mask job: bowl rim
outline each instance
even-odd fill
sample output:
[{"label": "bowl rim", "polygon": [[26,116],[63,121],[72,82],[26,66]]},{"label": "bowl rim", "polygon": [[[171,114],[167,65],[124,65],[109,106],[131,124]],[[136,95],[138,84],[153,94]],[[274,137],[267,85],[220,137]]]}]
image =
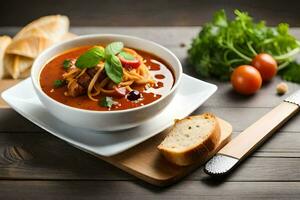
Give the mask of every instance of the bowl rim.
[{"label": "bowl rim", "polygon": [[[89,34],[87,35],[79,36],[75,38],[52,46],[47,49],[40,54],[35,60],[32,66],[31,73],[31,78],[33,85],[37,91],[45,98],[53,103],[66,109],[72,110],[85,113],[94,113],[92,114],[101,113],[122,113],[133,112],[138,110],[145,109],[159,103],[173,93],[177,88],[181,81],[182,77],[183,71],[181,63],[175,54],[167,48],[153,41],[134,36],[118,34]],[[178,66],[178,77],[174,84],[172,88],[167,94],[156,100],[150,103],[145,105],[127,109],[121,110],[117,110],[103,111],[83,109],[70,106],[64,104],[53,99],[46,94],[41,88],[38,78],[34,77],[34,70],[38,65],[39,59],[45,56],[58,47],[73,43],[73,42],[87,39],[92,38],[96,38],[99,37],[119,37],[127,39],[139,40],[141,42],[146,42],[150,44],[158,47],[170,54]],[[38,77],[40,77],[40,73],[44,66],[40,68],[38,73]]]}]

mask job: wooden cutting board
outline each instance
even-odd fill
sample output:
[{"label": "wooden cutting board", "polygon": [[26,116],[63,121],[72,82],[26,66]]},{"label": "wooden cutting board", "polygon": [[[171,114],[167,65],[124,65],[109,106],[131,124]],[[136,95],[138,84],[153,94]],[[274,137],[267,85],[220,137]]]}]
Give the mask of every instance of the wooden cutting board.
[{"label": "wooden cutting board", "polygon": [[157,149],[158,144],[163,140],[168,130],[165,131],[132,148],[126,151],[111,157],[100,157],[100,158],[125,171],[145,181],[154,185],[160,186],[164,186],[172,184],[179,180],[195,169],[202,165],[214,155],[220,149],[226,144],[230,141],[232,130],[232,126],[227,122],[223,120],[218,118],[220,123],[221,131],[221,139],[218,146],[207,157],[203,157],[198,163],[191,166],[185,167],[181,167],[170,163],[162,157]]},{"label": "wooden cutting board", "polygon": [[[218,119],[220,123],[221,131],[221,139],[219,143],[215,150],[210,153],[207,157],[203,157],[198,163],[191,166],[185,167],[181,167],[170,163],[162,157],[157,149],[158,144],[163,140],[168,130],[166,130],[159,134],[136,146],[126,151],[121,153],[114,156],[108,157],[96,156],[127,172],[151,184],[159,186],[164,186],[172,184],[179,180],[189,173],[197,168],[202,165],[227,143],[229,142],[231,136],[232,130],[232,126],[227,122],[221,119]],[[0,80],[0,92],[1,92],[19,82],[15,80]],[[9,106],[0,98],[0,109],[9,108]]]}]

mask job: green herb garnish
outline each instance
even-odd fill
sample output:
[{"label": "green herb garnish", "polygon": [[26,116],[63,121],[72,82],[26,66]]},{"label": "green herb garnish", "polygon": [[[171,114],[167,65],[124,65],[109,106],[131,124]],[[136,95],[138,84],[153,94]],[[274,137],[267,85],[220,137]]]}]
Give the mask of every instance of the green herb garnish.
[{"label": "green herb garnish", "polygon": [[114,102],[113,100],[112,97],[103,97],[99,103],[100,106],[105,107],[109,107],[107,108],[113,107],[111,106],[115,103]]},{"label": "green herb garnish", "polygon": [[289,28],[288,24],[282,23],[275,27],[267,27],[263,21],[257,23],[245,12],[235,11],[236,18],[230,21],[223,10],[220,11],[216,12],[212,21],[204,25],[197,37],[193,39],[191,47],[188,51],[188,58],[190,63],[202,77],[214,77],[221,80],[229,80],[232,70],[242,64],[250,64],[254,56],[259,53],[268,53],[277,61],[279,73],[285,80],[290,80],[300,82],[300,78],[296,78],[300,73],[300,65],[296,65],[292,63],[296,54],[300,52],[300,42],[298,41],[288,32]]},{"label": "green herb garnish", "polygon": [[96,46],[90,49],[79,57],[76,61],[75,66],[81,69],[86,68],[90,68],[94,67],[102,60],[104,60],[105,54],[104,48]]},{"label": "green herb garnish", "polygon": [[[100,47],[94,47],[83,54],[78,58],[75,64],[75,66],[81,69],[86,68],[90,68],[94,67],[101,61],[105,61],[104,68],[105,66],[105,71],[107,75],[111,80],[117,84],[118,84],[122,81],[123,73],[122,65],[119,59],[115,54],[119,54],[122,50],[124,46],[122,42],[114,42],[109,44],[108,44],[105,49]],[[129,55],[121,54],[127,56]]]},{"label": "green herb garnish", "polygon": [[116,55],[116,54],[120,53],[124,46],[125,45],[121,42],[113,42],[109,44],[108,44],[105,49],[105,56],[108,57],[112,55]]},{"label": "green herb garnish", "polygon": [[118,57],[114,55],[111,55],[106,61],[104,67],[105,67],[105,71],[107,75],[111,80],[117,84],[118,84],[122,81],[123,73],[122,65]]},{"label": "green herb garnish", "polygon": [[63,61],[63,68],[65,69],[69,69],[67,68],[71,67],[71,60],[67,59]]},{"label": "green herb garnish", "polygon": [[63,80],[55,80],[53,83],[54,87],[57,88],[61,87],[65,85],[65,81]]},{"label": "green herb garnish", "polygon": [[126,52],[122,51],[119,53],[119,57],[120,56],[127,60],[135,60],[135,57],[132,55]]}]

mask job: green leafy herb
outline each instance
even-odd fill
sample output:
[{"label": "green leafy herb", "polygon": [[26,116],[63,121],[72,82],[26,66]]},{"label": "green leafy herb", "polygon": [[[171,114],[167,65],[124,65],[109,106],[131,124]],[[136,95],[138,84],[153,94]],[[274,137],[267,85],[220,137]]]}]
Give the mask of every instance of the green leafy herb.
[{"label": "green leafy herb", "polygon": [[61,87],[65,85],[65,81],[63,80],[55,80],[53,84],[55,88],[57,88]]},{"label": "green leafy herb", "polygon": [[300,83],[300,64],[296,62],[291,62],[288,67],[284,68],[283,70],[279,71],[279,74],[283,79],[288,81]]},{"label": "green leafy herb", "polygon": [[120,53],[124,46],[125,45],[121,42],[113,42],[109,44],[108,44],[105,49],[105,53],[106,57],[108,57],[112,55],[116,55],[116,54]]},{"label": "green leafy herb", "polygon": [[120,56],[127,60],[135,60],[135,57],[132,55],[126,52],[122,51],[119,53],[119,57]]},{"label": "green leafy herb", "polygon": [[71,60],[67,59],[63,61],[63,65],[64,69],[69,69],[67,68],[71,67]]},{"label": "green leafy herb", "polygon": [[107,75],[111,80],[117,84],[118,84],[122,81],[123,73],[122,65],[119,59],[116,55],[117,54],[122,53],[121,55],[129,59],[131,59],[131,55],[125,52],[121,52],[122,50],[124,46],[122,42],[114,42],[109,44],[108,44],[105,49],[101,47],[97,47],[97,46],[92,48],[80,56],[77,60],[75,64],[75,66],[81,69],[86,68],[90,68],[94,67],[101,61],[105,61],[104,65],[105,71]]},{"label": "green leafy herb", "polygon": [[77,67],[81,69],[86,68],[90,68],[94,67],[102,60],[104,60],[105,53],[104,48],[96,46],[90,49],[79,57],[76,62],[75,65]]},{"label": "green leafy herb", "polygon": [[288,24],[282,23],[275,27],[267,27],[263,21],[255,23],[251,17],[245,12],[241,12],[237,10],[234,12],[236,16],[233,20],[229,20],[223,10],[216,12],[212,21],[204,25],[197,37],[193,39],[191,47],[188,51],[189,62],[194,66],[199,75],[203,77],[214,77],[221,80],[229,80],[232,70],[236,67],[243,64],[250,64],[254,56],[259,53],[267,53],[273,56],[279,65],[278,69],[285,80],[300,82],[299,73],[300,75],[300,65],[293,64],[294,57],[300,50],[300,42],[298,41],[288,32],[289,28]]},{"label": "green leafy herb", "polygon": [[122,81],[123,73],[122,65],[118,57],[114,55],[111,55],[106,61],[104,66],[107,75],[111,80],[117,84],[118,84]]},{"label": "green leafy herb", "polygon": [[108,107],[108,108],[112,107],[112,106],[114,103],[113,99],[111,98],[113,97],[103,97],[99,102],[100,106],[104,107]]}]

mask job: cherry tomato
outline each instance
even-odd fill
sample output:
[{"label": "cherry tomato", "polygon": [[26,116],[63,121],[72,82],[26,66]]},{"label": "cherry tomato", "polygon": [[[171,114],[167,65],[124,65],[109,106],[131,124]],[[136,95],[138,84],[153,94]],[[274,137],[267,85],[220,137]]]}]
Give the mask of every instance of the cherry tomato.
[{"label": "cherry tomato", "polygon": [[140,60],[134,57],[132,58],[134,59],[130,59],[130,60],[123,57],[124,56],[119,55],[119,58],[122,64],[122,66],[128,69],[135,69],[139,67],[141,63],[140,64]]},{"label": "cherry tomato", "polygon": [[255,56],[252,61],[252,66],[256,68],[260,73],[262,78],[264,81],[268,81],[270,80],[276,75],[277,71],[277,64],[275,59],[270,55],[265,53],[262,53]]},{"label": "cherry tomato", "polygon": [[231,82],[234,89],[238,92],[242,94],[249,95],[254,93],[258,90],[259,90],[262,84],[262,79],[260,74],[258,70],[255,68],[249,65],[244,65],[237,67],[233,72],[231,76]]}]

